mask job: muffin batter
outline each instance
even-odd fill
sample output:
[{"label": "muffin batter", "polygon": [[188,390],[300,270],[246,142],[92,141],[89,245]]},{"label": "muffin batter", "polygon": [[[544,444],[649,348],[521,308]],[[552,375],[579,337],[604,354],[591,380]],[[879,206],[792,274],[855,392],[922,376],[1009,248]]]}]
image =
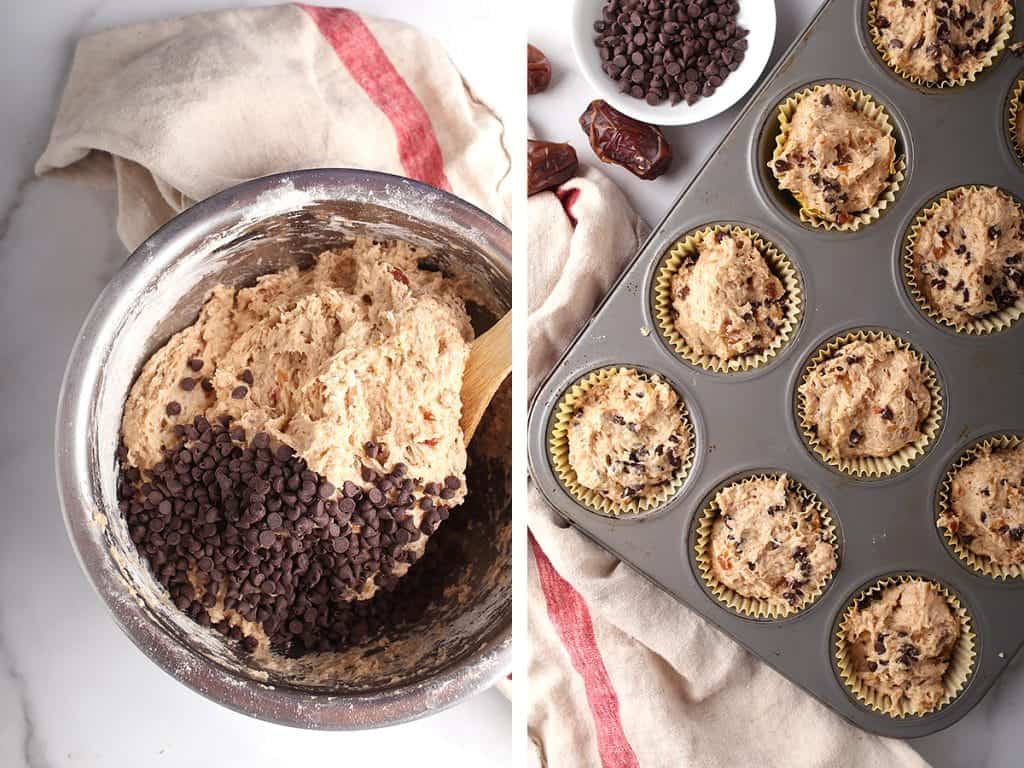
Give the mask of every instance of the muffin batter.
[{"label": "muffin batter", "polygon": [[899,347],[893,340],[884,337],[872,341],[857,339],[846,344],[810,372],[799,391],[807,401],[801,418],[814,426],[822,446],[831,454],[842,458],[861,457],[889,457],[921,437],[920,427],[930,412],[932,399],[926,384],[924,365],[914,354]]},{"label": "muffin batter", "polygon": [[771,607],[784,609],[797,606],[829,578],[836,568],[835,552],[816,509],[803,501],[789,486],[788,476],[782,475],[774,478],[752,478],[724,489],[716,498],[719,516],[713,524],[710,543],[712,572],[718,581],[743,596],[767,601]]},{"label": "muffin batter", "polygon": [[119,499],[133,539],[176,605],[197,621],[243,642],[244,650],[326,651],[363,634],[368,612],[346,608],[347,602],[367,600],[381,588],[391,590],[424,550],[427,538],[465,496],[466,449],[460,425],[462,376],[473,332],[463,303],[446,277],[417,267],[422,253],[409,244],[358,239],[345,248],[321,254],[310,269],[293,268],[261,277],[252,288],[216,287],[193,325],[176,334],[146,362],[127,399],[123,419]]},{"label": "muffin batter", "polygon": [[1019,300],[1024,290],[1024,216],[1016,203],[996,187],[957,189],[941,200],[935,212],[920,226],[913,253],[916,285],[930,305],[945,319],[956,324],[965,324],[1012,305]]},{"label": "muffin batter", "polygon": [[775,155],[771,166],[781,188],[792,192],[803,207],[834,223],[845,224],[857,214],[872,208],[888,185],[895,162],[895,139],[876,121],[864,114],[844,88],[833,83],[814,88],[795,108],[785,143]]},{"label": "muffin batter", "polygon": [[762,351],[771,345],[784,318],[783,284],[770,270],[764,258],[747,235],[740,232],[704,231],[698,238],[696,258],[681,265],[671,282],[672,304],[675,315],[674,327],[697,354],[729,359]]},{"label": "muffin batter", "polygon": [[960,626],[946,599],[933,584],[918,580],[886,587],[879,599],[854,610],[848,625],[846,638],[850,646],[850,657],[854,673],[865,687],[891,697],[893,704],[913,713],[922,714],[935,709],[945,696],[944,679],[952,653],[960,636]]},{"label": "muffin batter", "polygon": [[976,457],[954,474],[951,485],[950,508],[939,518],[939,525],[950,529],[971,552],[996,564],[1006,566],[1024,564],[1024,445],[1008,449],[983,448]]},{"label": "muffin batter", "polygon": [[612,502],[622,503],[634,498],[654,495],[677,474],[689,449],[689,437],[684,424],[678,394],[658,375],[642,376],[633,370],[620,370],[594,385],[579,402],[570,422],[568,433],[569,462],[581,485],[597,492]]},{"label": "muffin batter", "polygon": [[913,75],[928,83],[959,79],[978,71],[985,56],[990,50],[1010,8],[1006,0],[878,0],[876,27],[881,37],[885,60],[897,70]]}]

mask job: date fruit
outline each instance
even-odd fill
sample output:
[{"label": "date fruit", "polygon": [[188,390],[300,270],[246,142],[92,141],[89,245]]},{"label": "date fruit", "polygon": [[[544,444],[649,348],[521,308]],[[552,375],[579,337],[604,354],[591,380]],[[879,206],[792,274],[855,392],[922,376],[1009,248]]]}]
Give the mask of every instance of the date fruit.
[{"label": "date fruit", "polygon": [[672,158],[672,148],[660,129],[627,116],[612,107],[602,100],[593,100],[578,121],[588,136],[591,145],[598,158],[603,162],[622,166],[641,179],[652,180],[668,171]]},{"label": "date fruit", "polygon": [[573,147],[567,143],[558,143],[534,140],[528,140],[528,195],[531,196],[539,192],[556,187],[574,176],[578,167],[577,155]]},{"label": "date fruit", "polygon": [[550,84],[552,72],[550,63],[544,54],[535,46],[528,44],[527,57],[528,73],[528,94],[531,95],[546,90]]}]

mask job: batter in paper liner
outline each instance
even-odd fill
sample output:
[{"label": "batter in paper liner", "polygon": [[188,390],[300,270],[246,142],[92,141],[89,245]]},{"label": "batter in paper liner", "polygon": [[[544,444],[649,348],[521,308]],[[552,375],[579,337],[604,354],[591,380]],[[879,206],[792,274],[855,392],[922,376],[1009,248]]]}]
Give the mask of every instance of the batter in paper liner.
[{"label": "batter in paper liner", "polygon": [[682,263],[670,282],[675,329],[698,355],[712,355],[722,359],[730,359],[763,351],[771,345],[784,318],[783,287],[749,237],[741,232],[705,231],[697,238],[697,258]]},{"label": "batter in paper liner", "polygon": [[788,476],[752,478],[725,488],[716,498],[719,514],[712,527],[710,547],[712,573],[718,581],[744,597],[767,601],[772,608],[783,609],[795,607],[825,582],[836,568],[835,552],[816,509],[789,487]]},{"label": "batter in paper liner", "polygon": [[885,58],[894,68],[917,77],[926,82],[957,80],[978,70],[993,44],[1010,10],[1008,0],[878,0],[875,25],[881,37]]},{"label": "batter in paper liner", "polygon": [[843,458],[868,457],[887,458],[921,438],[921,426],[930,412],[932,402],[922,362],[910,351],[901,348],[892,340],[885,337],[873,340],[856,339],[844,345],[829,358],[812,370],[799,389],[806,400],[803,418],[814,426],[821,445],[831,454]]},{"label": "batter in paper liner", "polygon": [[829,221],[841,224],[847,223],[855,215],[873,207],[888,185],[895,161],[895,139],[885,131],[878,121],[863,113],[847,91],[838,85],[826,84],[815,88],[798,103],[792,116],[787,136],[781,152],[772,162],[772,168],[781,188],[792,192],[804,208],[816,212]]},{"label": "batter in paper liner", "polygon": [[1012,448],[983,447],[976,456],[954,474],[951,484],[949,507],[939,519],[939,524],[953,531],[968,550],[999,565],[1007,566],[1024,564],[1024,445]]},{"label": "batter in paper liner", "polygon": [[678,394],[657,375],[643,377],[635,371],[617,371],[594,385],[578,401],[568,429],[568,459],[579,483],[613,502],[622,503],[634,498],[653,495],[673,480],[689,450],[689,437],[681,414]]},{"label": "batter in paper liner", "polygon": [[[460,425],[462,377],[472,335],[469,318],[453,284],[439,273],[417,268],[423,253],[410,244],[358,238],[348,247],[320,254],[310,269],[293,268],[261,277],[253,287],[237,289],[225,285],[215,288],[194,324],[176,334],[146,362],[126,401],[122,429],[128,464],[146,471],[162,460],[162,448],[176,445],[175,425],[190,423],[195,416],[229,416],[251,436],[264,432],[274,441],[294,448],[312,470],[341,488],[346,481],[365,487],[361,472],[365,466],[384,474],[402,462],[415,482],[414,498],[418,498],[424,485],[457,477],[460,487],[447,493],[447,506],[459,505],[465,494],[466,449]],[[366,599],[377,590],[372,578],[351,598]],[[427,540],[425,534],[405,547],[421,553]],[[418,504],[412,511],[417,526],[424,513]],[[408,567],[400,562],[393,575],[400,576]]]},{"label": "batter in paper liner", "polygon": [[866,688],[890,696],[894,703],[903,705],[908,712],[921,714],[935,709],[946,695],[944,681],[952,653],[960,636],[960,626],[946,598],[935,585],[921,580],[889,586],[882,591],[880,598],[853,610],[847,628],[846,639],[850,646],[850,658],[854,674]]},{"label": "batter in paper liner", "polygon": [[913,251],[915,282],[927,301],[942,317],[956,324],[965,324],[1014,304],[1024,292],[1024,215],[1013,200],[995,187],[957,189],[941,200],[936,209],[919,228]]}]

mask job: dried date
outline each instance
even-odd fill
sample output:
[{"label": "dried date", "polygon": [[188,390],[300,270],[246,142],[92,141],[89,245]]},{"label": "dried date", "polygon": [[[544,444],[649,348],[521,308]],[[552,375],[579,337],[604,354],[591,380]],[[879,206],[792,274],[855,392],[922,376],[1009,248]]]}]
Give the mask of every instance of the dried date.
[{"label": "dried date", "polygon": [[672,149],[661,130],[656,127],[631,118],[616,110],[602,100],[596,100],[591,102],[579,121],[597,157],[603,162],[622,166],[640,178],[650,180],[659,177],[668,170],[672,159]]},{"label": "dried date", "polygon": [[528,44],[527,57],[528,94],[531,95],[546,90],[550,84],[552,72],[550,63],[542,51],[532,45]]},{"label": "dried date", "polygon": [[528,145],[528,196],[559,185],[575,175],[578,167],[577,155],[573,147],[567,143],[558,143],[534,140],[529,140]]}]

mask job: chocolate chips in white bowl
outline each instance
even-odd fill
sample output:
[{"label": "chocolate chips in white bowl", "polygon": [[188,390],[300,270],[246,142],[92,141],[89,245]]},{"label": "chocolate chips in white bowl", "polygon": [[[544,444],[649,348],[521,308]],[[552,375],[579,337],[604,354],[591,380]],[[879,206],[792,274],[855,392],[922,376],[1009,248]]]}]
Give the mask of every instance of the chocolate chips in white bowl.
[{"label": "chocolate chips in white bowl", "polygon": [[620,91],[654,106],[667,101],[674,105],[684,101],[693,106],[700,98],[712,96],[728,76],[740,66],[746,54],[748,30],[737,25],[736,19],[739,9],[738,0],[607,0],[602,10],[602,18],[594,22],[594,44],[598,47],[604,73],[617,83]]}]

